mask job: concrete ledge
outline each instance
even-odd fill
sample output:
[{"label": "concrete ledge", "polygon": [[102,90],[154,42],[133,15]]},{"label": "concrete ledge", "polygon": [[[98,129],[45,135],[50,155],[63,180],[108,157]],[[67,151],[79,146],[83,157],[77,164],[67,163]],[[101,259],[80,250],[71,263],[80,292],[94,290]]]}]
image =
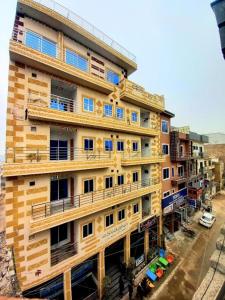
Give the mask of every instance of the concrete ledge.
[{"label": "concrete ledge", "polygon": [[225,274],[225,253],[220,251],[221,250],[215,250],[212,255],[210,259],[210,264],[213,269],[215,269],[223,274]]},{"label": "concrete ledge", "polygon": [[214,274],[214,269],[212,268],[210,268],[206,275],[201,284],[195,293],[192,299],[193,300],[201,300],[202,298],[206,300],[211,300],[216,299],[216,298],[222,287],[225,279],[225,276],[216,270],[215,275]]}]

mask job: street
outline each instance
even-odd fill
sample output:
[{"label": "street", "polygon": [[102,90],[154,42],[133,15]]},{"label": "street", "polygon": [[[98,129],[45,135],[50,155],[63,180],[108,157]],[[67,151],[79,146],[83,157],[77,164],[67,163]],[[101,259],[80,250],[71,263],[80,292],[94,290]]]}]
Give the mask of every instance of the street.
[{"label": "street", "polygon": [[199,232],[198,236],[193,240],[182,236],[181,232],[176,239],[171,242],[171,245],[168,245],[181,260],[178,266],[154,293],[148,299],[167,300],[190,300],[206,274],[209,268],[209,260],[216,246],[215,244],[218,237],[221,225],[225,222],[225,194],[217,195],[213,200],[213,210],[216,215],[216,221],[211,229],[205,228],[197,223],[197,215],[192,225],[192,227]]}]

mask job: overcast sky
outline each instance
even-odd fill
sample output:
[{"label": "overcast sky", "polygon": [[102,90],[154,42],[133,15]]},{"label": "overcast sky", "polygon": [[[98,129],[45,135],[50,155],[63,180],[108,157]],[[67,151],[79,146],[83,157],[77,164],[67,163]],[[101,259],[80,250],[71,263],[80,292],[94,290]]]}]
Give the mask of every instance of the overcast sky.
[{"label": "overcast sky", "polygon": [[[78,0],[61,0],[61,3],[77,13],[113,38],[137,56],[138,70],[129,78],[144,86],[147,91],[165,95],[166,109],[174,112],[176,116],[172,123],[176,126],[190,125],[192,131],[202,133],[225,132],[225,62],[222,57],[217,27],[214,15],[211,9],[209,0],[175,0],[171,1],[165,0],[141,0],[137,1],[125,0],[116,0],[112,2],[103,0],[89,0],[84,1]],[[16,0],[9,0],[2,3],[0,23],[1,32],[0,37],[0,87],[1,107],[0,130],[0,151],[4,150],[5,117],[7,94],[8,60],[8,41],[11,34],[15,14]]]}]

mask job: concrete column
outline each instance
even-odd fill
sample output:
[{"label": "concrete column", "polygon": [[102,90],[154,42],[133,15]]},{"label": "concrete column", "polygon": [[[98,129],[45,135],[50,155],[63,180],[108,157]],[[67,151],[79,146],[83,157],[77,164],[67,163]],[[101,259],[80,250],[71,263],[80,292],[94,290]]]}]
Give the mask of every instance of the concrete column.
[{"label": "concrete column", "polygon": [[62,32],[58,32],[58,44],[57,42],[58,48],[58,53],[59,57],[58,58],[63,61],[64,61],[64,34]]},{"label": "concrete column", "polygon": [[71,283],[71,269],[70,269],[64,272],[64,274],[63,279],[64,277],[64,299],[67,300],[72,300],[72,296]]},{"label": "concrete column", "polygon": [[100,251],[98,255],[98,289],[99,299],[102,299],[103,295],[103,281],[105,277],[105,249],[104,249]]},{"label": "concrete column", "polygon": [[127,234],[124,239],[124,261],[128,267],[130,256],[130,233],[127,233]]},{"label": "concrete column", "polygon": [[145,230],[144,235],[144,249],[145,259],[147,259],[147,257],[149,250],[149,230]]}]

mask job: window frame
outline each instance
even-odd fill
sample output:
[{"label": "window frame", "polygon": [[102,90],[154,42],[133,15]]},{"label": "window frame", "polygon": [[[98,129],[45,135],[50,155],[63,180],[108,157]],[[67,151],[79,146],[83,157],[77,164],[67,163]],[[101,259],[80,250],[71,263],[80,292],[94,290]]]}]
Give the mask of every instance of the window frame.
[{"label": "window frame", "polygon": [[[86,151],[93,151],[94,149],[94,138],[90,137],[91,138],[87,137],[84,137],[83,140],[83,150]],[[86,139],[88,141],[88,145],[91,140],[93,145],[92,150],[90,147],[90,150],[88,146],[88,149],[85,149],[85,143]]]},{"label": "window frame", "polygon": [[[124,152],[124,145],[124,141],[122,140],[118,140],[117,143],[117,152]],[[122,146],[123,149],[121,150],[122,149],[118,149],[119,142],[120,143],[122,143],[123,147]]]},{"label": "window frame", "polygon": [[[166,167],[162,169],[162,180],[165,181],[170,179],[170,167]],[[164,170],[168,170],[168,178],[164,178],[163,174],[164,176]]]},{"label": "window frame", "polygon": [[[139,150],[139,141],[132,141],[132,151],[134,152],[138,152]],[[137,146],[136,150],[134,150],[134,144],[137,144]]]},{"label": "window frame", "polygon": [[[134,183],[138,182],[139,178],[139,172],[138,171],[134,171],[133,173],[132,171],[132,182]],[[134,177],[135,173],[137,175],[135,179],[138,179],[134,181]]]},{"label": "window frame", "polygon": [[[161,122],[161,132],[164,134],[169,134],[169,121],[167,120],[162,119]],[[164,121],[167,125],[167,131],[163,131],[163,125]]]},{"label": "window frame", "polygon": [[[106,117],[113,117],[113,105],[109,103],[104,103],[103,110],[103,116]],[[106,111],[109,111],[105,109],[107,107],[111,107],[111,114],[106,114]]]},{"label": "window frame", "polygon": [[[85,239],[89,237],[94,235],[94,222],[92,221],[89,222],[82,225],[82,239]],[[88,235],[84,236],[84,227],[87,226],[87,234]],[[92,227],[92,231],[93,232],[89,233],[89,227],[90,223]]]},{"label": "window frame", "polygon": [[[105,179],[105,189],[108,189],[106,190],[113,188],[114,180],[113,176],[106,176]],[[110,179],[111,183],[112,181],[112,186],[107,187],[106,184],[106,180],[109,179]],[[109,181],[109,183],[110,183],[110,182]]]},{"label": "window frame", "polygon": [[[122,120],[124,119],[125,115],[125,113],[124,115],[125,111],[124,108],[120,107],[116,107],[116,110],[115,115],[117,119]],[[122,112],[122,117],[118,117],[118,110],[121,110]]]},{"label": "window frame", "polygon": [[[112,213],[108,213],[110,214],[105,215],[105,228],[108,228],[114,225],[114,214]],[[107,218],[109,218],[109,225],[107,225]],[[112,218],[112,224],[111,221],[111,216]]]},{"label": "window frame", "polygon": [[[105,152],[112,151],[113,151],[114,145],[113,144],[113,140],[111,139],[104,139],[104,150]],[[112,146],[111,150],[110,148],[109,150],[106,146],[106,142],[111,142]]]},{"label": "window frame", "polygon": [[[124,185],[125,179],[125,178],[124,174],[119,174],[121,175],[117,175],[117,186],[119,186]],[[122,182],[123,180],[123,183],[119,183],[119,178],[123,178]]]},{"label": "window frame", "polygon": [[[162,146],[162,154],[166,156],[167,156],[171,153],[170,152],[169,144],[163,143]],[[167,146],[168,153],[164,153],[163,148],[165,146]]]},{"label": "window frame", "polygon": [[[138,123],[139,117],[139,116],[138,112],[134,111],[132,111],[131,114],[131,122],[136,123]],[[136,117],[136,118],[134,121],[133,117],[135,113]]]},{"label": "window frame", "polygon": [[[83,96],[83,104],[82,106],[83,112],[94,113],[95,109],[95,102],[94,98],[86,96]],[[93,107],[93,110],[85,109],[85,100],[92,100],[93,104],[92,102],[93,106],[92,104]],[[88,102],[88,107],[89,109],[90,105]]]},{"label": "window frame", "polygon": [[[169,196],[170,194],[170,190],[169,190],[165,192],[163,192],[163,199]],[[167,194],[166,196],[164,195]]]},{"label": "window frame", "polygon": [[[135,214],[139,213],[139,203],[138,202],[134,204],[133,205],[133,214]],[[137,208],[137,209],[136,210],[136,208]]]},{"label": "window frame", "polygon": [[[87,179],[83,179],[83,194],[87,194],[92,193],[95,191],[95,179],[93,178],[85,178]],[[87,181],[91,181],[92,179],[93,183],[93,191],[91,191],[85,192],[85,182]]]},{"label": "window frame", "polygon": [[[118,210],[117,215],[118,222],[121,222],[125,220],[126,218],[126,212],[125,208],[121,208],[123,209]],[[124,218],[119,218],[121,217],[121,213],[124,212],[123,217]]]}]

